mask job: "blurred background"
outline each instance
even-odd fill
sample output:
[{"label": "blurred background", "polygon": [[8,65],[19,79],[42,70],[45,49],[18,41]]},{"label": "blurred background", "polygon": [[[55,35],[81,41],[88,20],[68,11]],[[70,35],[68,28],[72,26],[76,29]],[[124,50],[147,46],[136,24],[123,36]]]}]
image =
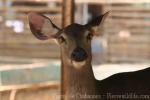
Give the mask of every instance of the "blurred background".
[{"label": "blurred background", "polygon": [[[60,82],[60,53],[59,46],[50,40],[46,41],[42,41],[38,40],[31,34],[28,23],[27,14],[29,12],[35,12],[43,14],[47,16],[57,25],[61,28],[62,22],[62,5],[63,5],[61,0],[0,0],[0,100],[59,100]],[[118,0],[76,0],[75,13],[75,17],[76,23],[85,24],[91,19],[95,17],[108,11],[110,11],[109,17],[98,31],[100,35],[94,38],[92,42],[93,64],[93,70],[96,78],[101,80],[115,73],[133,71],[145,68],[150,66],[150,0],[124,0],[126,1]]]}]

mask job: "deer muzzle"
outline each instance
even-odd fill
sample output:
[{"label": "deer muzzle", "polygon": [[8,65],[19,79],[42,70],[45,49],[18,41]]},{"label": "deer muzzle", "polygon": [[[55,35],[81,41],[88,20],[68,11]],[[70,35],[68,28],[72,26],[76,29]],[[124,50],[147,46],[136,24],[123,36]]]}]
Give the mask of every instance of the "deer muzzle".
[{"label": "deer muzzle", "polygon": [[81,62],[86,60],[87,59],[87,55],[86,51],[82,48],[80,47],[78,47],[74,49],[71,55],[71,59],[77,62]]}]

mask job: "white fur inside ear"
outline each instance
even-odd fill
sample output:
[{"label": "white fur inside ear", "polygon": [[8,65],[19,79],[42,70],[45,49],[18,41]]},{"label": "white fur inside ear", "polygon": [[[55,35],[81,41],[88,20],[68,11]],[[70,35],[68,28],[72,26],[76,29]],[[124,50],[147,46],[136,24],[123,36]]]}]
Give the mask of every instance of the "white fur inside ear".
[{"label": "white fur inside ear", "polygon": [[53,39],[54,42],[58,45],[59,45],[58,41],[55,39]]},{"label": "white fur inside ear", "polygon": [[83,67],[85,65],[86,61],[79,62],[73,61],[72,61],[74,68],[79,69]]},{"label": "white fur inside ear", "polygon": [[44,35],[48,36],[53,35],[57,32],[59,31],[57,30],[56,32],[56,29],[52,26],[51,22],[47,19],[44,19],[44,22],[42,26],[41,31]]}]

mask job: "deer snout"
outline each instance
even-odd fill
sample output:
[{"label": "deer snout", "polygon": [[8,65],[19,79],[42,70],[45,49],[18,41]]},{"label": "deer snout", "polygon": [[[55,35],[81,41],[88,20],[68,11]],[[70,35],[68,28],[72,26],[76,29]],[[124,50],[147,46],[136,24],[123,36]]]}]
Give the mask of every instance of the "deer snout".
[{"label": "deer snout", "polygon": [[83,48],[79,47],[78,47],[74,49],[71,55],[72,60],[79,62],[86,60],[87,56],[87,54]]}]

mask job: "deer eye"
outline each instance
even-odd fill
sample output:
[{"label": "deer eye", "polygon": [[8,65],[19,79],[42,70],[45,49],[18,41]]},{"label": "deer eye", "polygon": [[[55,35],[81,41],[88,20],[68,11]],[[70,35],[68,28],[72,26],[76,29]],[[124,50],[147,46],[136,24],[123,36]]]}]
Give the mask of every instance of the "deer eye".
[{"label": "deer eye", "polygon": [[87,36],[87,40],[91,40],[93,36],[90,32]]},{"label": "deer eye", "polygon": [[65,38],[62,36],[58,37],[59,44],[60,43],[61,43],[65,42]]}]

